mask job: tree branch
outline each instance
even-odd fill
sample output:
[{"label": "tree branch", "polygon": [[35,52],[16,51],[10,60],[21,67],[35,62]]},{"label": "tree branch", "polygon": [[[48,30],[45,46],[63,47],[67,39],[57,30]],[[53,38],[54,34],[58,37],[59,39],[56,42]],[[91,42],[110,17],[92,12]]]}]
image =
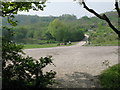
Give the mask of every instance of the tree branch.
[{"label": "tree branch", "polygon": [[98,17],[98,18],[103,19],[103,17],[101,16],[92,9],[88,8],[84,1],[82,3],[84,8]]},{"label": "tree branch", "polygon": [[[101,19],[106,21],[111,28],[113,29],[116,34],[118,34],[119,38],[120,36],[120,31],[117,31],[119,30],[115,27],[114,26],[109,19],[105,14],[101,15],[97,13],[97,12],[92,9],[88,8],[89,7],[85,4],[84,0],[82,3],[84,8],[95,15],[96,16]],[[117,3],[117,5],[118,5],[118,4]]]},{"label": "tree branch", "polygon": [[119,29],[116,29],[110,21],[108,17],[104,14],[103,13],[103,18],[104,16],[105,20],[108,24],[115,32],[116,33],[119,35],[120,33],[118,30]]},{"label": "tree branch", "polygon": [[120,11],[118,1],[115,1],[115,8],[117,11],[119,18],[120,16]]},{"label": "tree branch", "polygon": [[19,6],[17,6],[17,7],[13,9],[6,12],[3,12],[2,10],[2,15],[6,15],[15,11],[16,10],[18,10]]},{"label": "tree branch", "polygon": [[[11,10],[2,11],[2,16],[6,16],[8,14],[12,13],[25,5],[25,3],[19,3],[21,4],[17,3],[15,7],[16,8],[14,8]],[[10,4],[10,6],[14,6],[14,4]],[[3,6],[5,7],[4,4]]]}]

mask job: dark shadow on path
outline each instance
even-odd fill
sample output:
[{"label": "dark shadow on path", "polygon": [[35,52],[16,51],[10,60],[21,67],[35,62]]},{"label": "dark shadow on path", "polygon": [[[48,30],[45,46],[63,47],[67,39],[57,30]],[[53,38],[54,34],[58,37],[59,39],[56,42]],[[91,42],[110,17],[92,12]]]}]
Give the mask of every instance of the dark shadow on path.
[{"label": "dark shadow on path", "polygon": [[75,72],[71,75],[66,74],[65,77],[66,78],[58,78],[56,79],[58,83],[59,84],[56,84],[52,87],[55,88],[100,88],[98,77],[99,76],[93,76],[90,74],[82,72]]}]

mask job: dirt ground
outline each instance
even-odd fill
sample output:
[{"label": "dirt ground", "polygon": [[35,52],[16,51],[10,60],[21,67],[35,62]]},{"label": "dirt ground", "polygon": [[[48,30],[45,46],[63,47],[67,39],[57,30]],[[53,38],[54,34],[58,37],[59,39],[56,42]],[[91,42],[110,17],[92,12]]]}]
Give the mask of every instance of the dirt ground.
[{"label": "dirt ground", "polygon": [[59,88],[91,88],[100,87],[99,83],[98,85],[98,80],[97,78],[101,72],[102,71],[108,67],[102,64],[102,62],[106,60],[108,60],[111,66],[118,63],[118,47],[116,46],[83,46],[86,42],[87,41],[83,41],[77,44],[78,45],[68,46],[55,47],[49,48],[45,48],[27,49],[23,51],[27,53],[26,54],[35,58],[38,59],[41,57],[49,56],[53,56],[53,63],[57,66],[55,67],[52,65],[47,66],[44,70],[45,71],[47,71],[52,70],[57,72],[56,77],[57,81],[58,79],[58,84],[57,84],[52,87]]}]

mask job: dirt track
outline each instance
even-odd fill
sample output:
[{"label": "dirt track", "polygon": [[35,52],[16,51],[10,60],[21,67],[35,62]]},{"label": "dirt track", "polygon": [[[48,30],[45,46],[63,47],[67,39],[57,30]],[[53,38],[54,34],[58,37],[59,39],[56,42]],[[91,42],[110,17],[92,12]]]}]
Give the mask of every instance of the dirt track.
[{"label": "dirt track", "polygon": [[85,41],[83,41],[77,44],[78,45],[70,46],[59,47],[45,48],[29,49],[23,50],[27,53],[26,54],[31,56],[37,59],[41,57],[49,56],[49,55],[53,56],[54,61],[53,61],[56,66],[57,67],[51,66],[53,65],[46,67],[44,71],[46,71],[53,70],[57,72],[56,79],[61,83],[58,85],[54,87],[78,88],[87,88],[96,87],[100,87],[97,83],[97,78],[96,76],[100,74],[101,71],[107,68],[106,66],[102,65],[102,63],[104,60],[108,60],[110,63],[110,65],[113,65],[118,63],[118,57],[117,53],[118,51],[118,47],[116,46],[95,46],[97,47],[91,46],[81,46],[83,45],[87,42]]}]

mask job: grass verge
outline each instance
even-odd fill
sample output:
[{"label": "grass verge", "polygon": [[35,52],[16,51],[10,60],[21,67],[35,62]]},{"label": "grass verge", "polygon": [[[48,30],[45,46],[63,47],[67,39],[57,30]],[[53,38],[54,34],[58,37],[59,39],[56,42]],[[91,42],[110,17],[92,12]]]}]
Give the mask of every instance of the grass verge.
[{"label": "grass verge", "polygon": [[[24,45],[23,49],[27,49],[36,48],[45,48],[54,47],[58,47],[58,45],[56,44],[45,44],[41,45],[37,44],[27,44],[25,45]],[[72,44],[66,45],[59,45],[62,46],[69,46],[77,44],[79,42],[72,42]]]},{"label": "grass verge", "polygon": [[102,74],[101,73],[99,80],[100,78],[100,83],[103,88],[109,88],[114,90],[116,88],[120,88],[120,64],[117,64],[103,71]]}]

